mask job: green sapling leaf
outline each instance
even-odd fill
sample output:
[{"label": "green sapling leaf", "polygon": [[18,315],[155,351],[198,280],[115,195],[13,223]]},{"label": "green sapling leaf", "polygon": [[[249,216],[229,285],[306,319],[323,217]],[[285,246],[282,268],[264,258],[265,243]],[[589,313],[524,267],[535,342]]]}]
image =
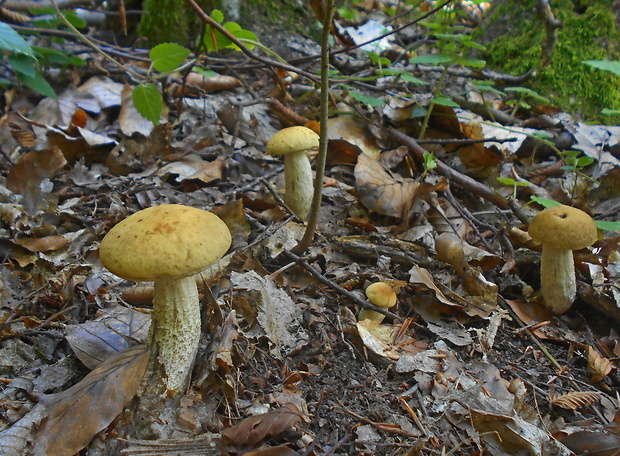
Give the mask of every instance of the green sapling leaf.
[{"label": "green sapling leaf", "polygon": [[160,115],[163,108],[163,100],[160,92],[156,85],[149,83],[144,83],[134,88],[132,92],[132,98],[134,105],[140,114],[155,125],[159,124]]},{"label": "green sapling leaf", "polygon": [[4,22],[0,22],[0,49],[15,53],[26,55],[34,58],[34,54],[31,47],[14,29]]},{"label": "green sapling leaf", "polygon": [[152,48],[149,54],[155,69],[160,72],[170,72],[182,65],[190,54],[190,50],[176,43],[162,43]]}]

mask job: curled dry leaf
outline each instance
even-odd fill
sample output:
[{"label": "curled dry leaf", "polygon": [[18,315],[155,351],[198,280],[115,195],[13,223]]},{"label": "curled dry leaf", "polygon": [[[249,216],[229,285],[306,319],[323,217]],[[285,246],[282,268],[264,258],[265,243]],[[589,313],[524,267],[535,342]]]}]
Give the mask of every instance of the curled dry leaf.
[{"label": "curled dry leaf", "polygon": [[600,394],[597,392],[573,392],[558,396],[549,398],[549,401],[552,405],[569,410],[576,410],[582,407],[586,407],[592,405],[600,400]]},{"label": "curled dry leaf", "polygon": [[396,179],[377,161],[364,154],[360,154],[354,171],[356,182],[357,195],[364,206],[370,210],[380,214],[400,218],[406,215],[413,204],[421,184],[411,179]]},{"label": "curled dry leaf", "polygon": [[276,436],[290,429],[302,421],[304,417],[298,408],[293,404],[290,403],[279,409],[266,413],[249,417],[245,419],[238,424],[223,431],[220,446],[221,451],[224,452],[229,448],[233,449],[237,447],[253,447],[262,441],[267,438]]},{"label": "curled dry leaf", "polygon": [[206,76],[197,72],[190,72],[185,81],[185,85],[178,84],[174,88],[174,96],[179,97],[192,96],[196,96],[196,88],[209,93],[232,89],[241,85],[240,81],[236,78],[224,75],[220,75]]},{"label": "curled dry leaf", "polygon": [[587,347],[586,352],[586,356],[591,377],[591,380],[596,383],[603,381],[605,377],[609,375],[614,368],[614,367],[610,360],[603,356],[596,350],[591,347]]}]

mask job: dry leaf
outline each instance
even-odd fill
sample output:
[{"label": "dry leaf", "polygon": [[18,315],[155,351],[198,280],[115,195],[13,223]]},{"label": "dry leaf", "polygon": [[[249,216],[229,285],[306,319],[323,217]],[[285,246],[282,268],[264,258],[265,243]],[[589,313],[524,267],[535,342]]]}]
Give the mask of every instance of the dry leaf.
[{"label": "dry leaf", "polygon": [[80,382],[63,392],[43,397],[42,401],[49,414],[42,427],[38,429],[34,449],[34,456],[72,456],[87,445],[97,433],[106,428],[120,413],[137,392],[149,361],[150,349],[144,346],[136,346],[110,358],[90,373]]},{"label": "dry leaf", "polygon": [[244,454],[244,456],[299,456],[299,453],[295,451],[284,445],[268,448],[261,450],[249,452]]},{"label": "dry leaf", "polygon": [[276,436],[290,429],[303,420],[303,416],[297,407],[292,404],[286,404],[284,407],[267,413],[253,416],[245,419],[238,424],[223,431],[220,443],[220,447],[224,453],[223,448],[248,447],[255,446],[263,440],[267,438]]},{"label": "dry leaf", "polygon": [[226,165],[225,161],[219,157],[210,162],[203,160],[199,155],[190,154],[177,161],[168,164],[161,168],[157,174],[161,176],[166,176],[170,174],[179,175],[175,180],[178,182],[183,182],[187,180],[199,180],[205,183],[209,183],[216,179],[221,178]]},{"label": "dry leaf", "polygon": [[616,433],[597,431],[584,430],[572,433],[563,437],[558,436],[558,440],[577,455],[598,456],[620,456],[620,435]]},{"label": "dry leaf", "polygon": [[549,402],[554,406],[573,411],[583,407],[587,407],[599,401],[601,395],[597,392],[572,392],[559,396],[549,398]]},{"label": "dry leaf", "polygon": [[360,154],[354,171],[356,182],[357,196],[366,208],[380,214],[400,218],[407,214],[412,206],[421,184],[411,179],[396,179],[377,161],[364,154]]},{"label": "dry leaf", "polygon": [[54,235],[52,236],[48,236],[41,238],[26,238],[16,239],[14,242],[32,252],[45,252],[59,249],[70,243],[65,237],[58,235]]},{"label": "dry leaf", "polygon": [[46,178],[52,177],[54,173],[63,167],[67,162],[61,150],[57,146],[46,150],[29,152],[21,156],[17,163],[11,169],[8,174],[6,184],[9,189],[16,193],[23,195],[27,190],[37,186]]},{"label": "dry leaf", "polygon": [[136,133],[138,133],[148,138],[154,127],[154,124],[141,115],[133,104],[132,95],[133,88],[126,83],[121,93],[122,100],[121,109],[119,115],[119,122],[121,130],[123,134],[130,137]]},{"label": "dry leaf", "polygon": [[614,367],[610,360],[600,354],[598,351],[591,347],[587,347],[586,354],[590,376],[592,381],[596,383],[603,381],[611,372],[614,368]]}]

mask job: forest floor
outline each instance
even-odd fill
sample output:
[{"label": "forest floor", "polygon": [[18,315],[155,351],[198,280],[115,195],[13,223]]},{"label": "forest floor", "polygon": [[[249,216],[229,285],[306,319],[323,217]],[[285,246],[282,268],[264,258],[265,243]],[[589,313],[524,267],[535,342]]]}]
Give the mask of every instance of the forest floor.
[{"label": "forest floor", "polygon": [[[442,80],[444,96],[469,100],[469,108],[437,103],[425,119],[443,68],[401,61],[399,69],[420,79],[414,83],[388,75],[367,83],[372,64],[363,52],[340,53],[335,64],[352,82],[334,85],[328,125],[329,146],[318,229],[311,245],[301,256],[292,253],[305,227],[285,206],[282,160],[265,154],[266,143],[277,130],[294,125],[317,127],[319,104],[315,83],[229,53],[208,60],[212,75],[189,95],[178,88],[182,78],[174,76],[164,90],[167,110],[157,127],[138,114],[130,96],[133,81],[106,60],[89,53],[88,64],[73,71],[47,74],[59,98],[42,98],[30,90],[7,90],[0,125],[0,226],[3,263],[0,267],[0,450],[2,456],[85,454],[168,455],[239,454],[268,456],[331,455],[613,455],[620,451],[619,376],[620,259],[618,225],[620,206],[620,127],[592,125],[542,103],[514,110],[502,96],[481,99],[474,74],[455,67]],[[138,390],[148,352],[144,345],[150,320],[152,286],[122,280],[105,269],[99,260],[99,243],[111,227],[141,209],[172,202],[215,212],[231,230],[233,243],[225,258],[197,278],[202,305],[202,335],[189,389],[178,401],[153,406],[149,418],[167,429],[166,439],[144,440],[137,423],[128,426],[120,417]],[[601,223],[597,243],[575,253],[577,297],[570,311],[557,316],[544,307],[540,293],[540,246],[527,235],[528,221],[551,200],[580,208]],[[380,325],[357,320],[367,303],[364,291],[372,282],[385,281],[397,293],[397,302]],[[288,61],[311,74],[317,72],[319,46],[309,39],[291,38]],[[109,47],[125,52],[124,63],[139,68],[140,50]],[[84,45],[67,41],[64,50],[85,52]],[[494,110],[476,114],[471,109],[491,103]]]}]

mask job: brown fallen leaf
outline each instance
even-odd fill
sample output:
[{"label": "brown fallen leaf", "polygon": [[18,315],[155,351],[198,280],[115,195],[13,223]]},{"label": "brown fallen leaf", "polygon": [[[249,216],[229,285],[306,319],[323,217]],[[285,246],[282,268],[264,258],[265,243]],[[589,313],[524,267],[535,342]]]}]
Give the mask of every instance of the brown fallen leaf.
[{"label": "brown fallen leaf", "polygon": [[565,436],[557,436],[558,440],[577,455],[598,456],[620,456],[620,436],[617,432],[609,432],[585,430],[575,432]]},{"label": "brown fallen leaf", "polygon": [[220,452],[226,452],[237,447],[252,447],[256,445],[266,438],[276,436],[288,430],[303,420],[303,416],[297,407],[290,403],[279,409],[263,414],[252,416],[245,419],[238,424],[223,431],[220,443]]},{"label": "brown fallen leaf", "polygon": [[299,453],[291,449],[284,445],[273,447],[251,452],[245,453],[244,456],[299,456]]},{"label": "brown fallen leaf", "polygon": [[24,238],[16,239],[14,242],[32,252],[45,252],[59,249],[67,245],[69,241],[65,237],[58,235],[53,235],[40,238]]},{"label": "brown fallen leaf", "polygon": [[360,154],[354,171],[356,182],[357,196],[365,207],[380,214],[400,218],[407,214],[412,206],[421,184],[411,179],[398,179],[394,177],[377,161],[364,154]]},{"label": "brown fallen leaf", "polygon": [[7,177],[6,184],[8,188],[14,192],[22,195],[29,189],[36,187],[46,178],[50,178],[57,171],[66,165],[67,162],[61,150],[57,147],[53,147],[45,150],[29,152],[21,156],[17,163],[11,169]]},{"label": "brown fallen leaf", "polygon": [[148,347],[141,345],[124,351],[108,359],[86,376],[82,381],[60,393],[44,396],[41,400],[46,409],[48,416],[36,433],[33,456],[72,456],[87,445],[97,433],[106,428],[120,413],[137,392],[149,361],[150,351]]},{"label": "brown fallen leaf", "polygon": [[598,351],[593,348],[588,346],[586,350],[586,354],[590,379],[596,383],[602,382],[611,372],[615,368],[609,359],[601,355]]},{"label": "brown fallen leaf", "polygon": [[240,81],[236,78],[225,75],[220,75],[206,76],[197,72],[190,72],[185,81],[185,85],[177,84],[173,87],[173,92],[175,97],[195,96],[199,96],[195,88],[198,88],[209,93],[232,89],[241,85]]}]

